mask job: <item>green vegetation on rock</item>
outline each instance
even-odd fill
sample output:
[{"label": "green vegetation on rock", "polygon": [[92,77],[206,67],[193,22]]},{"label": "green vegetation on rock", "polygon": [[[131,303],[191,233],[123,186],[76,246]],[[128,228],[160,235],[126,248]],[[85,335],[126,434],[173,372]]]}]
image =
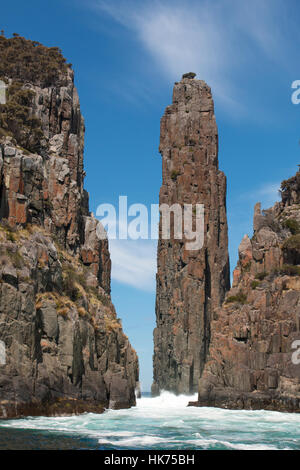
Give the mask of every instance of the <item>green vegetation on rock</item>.
[{"label": "green vegetation on rock", "polygon": [[284,220],[283,226],[284,224],[284,227],[289,229],[291,231],[292,235],[295,235],[300,233],[300,225],[298,221],[294,219],[289,219],[285,221]]},{"label": "green vegetation on rock", "polygon": [[226,299],[226,303],[238,303],[245,304],[247,301],[247,297],[244,293],[240,292],[238,294],[234,296],[230,296]]},{"label": "green vegetation on rock", "polygon": [[58,47],[46,47],[38,42],[29,40],[14,34],[12,38],[7,38],[4,36],[0,36],[0,79],[9,78],[24,82],[29,82],[41,87],[62,86],[65,84],[67,73],[67,66],[66,61]]},{"label": "green vegetation on rock", "polygon": [[171,177],[173,181],[177,181],[176,180],[179,174],[179,172],[175,170],[174,169],[171,173]]},{"label": "green vegetation on rock", "polygon": [[291,250],[295,250],[300,251],[300,234],[296,234],[298,235],[293,235],[287,239],[285,241],[282,246],[283,249]]},{"label": "green vegetation on rock", "polygon": [[257,280],[255,280],[251,282],[251,287],[254,291],[260,284],[261,283]]},{"label": "green vegetation on rock", "polygon": [[255,279],[262,281],[263,280],[268,276],[268,273],[264,271],[264,272],[257,273],[255,276]]},{"label": "green vegetation on rock", "polygon": [[284,264],[282,267],[275,271],[277,273],[283,274],[291,276],[299,276],[300,274],[300,266]]},{"label": "green vegetation on rock", "polygon": [[2,135],[6,134],[14,137],[17,142],[17,144],[23,148],[33,152],[38,152],[41,146],[41,140],[43,137],[43,132],[41,126],[41,121],[32,115],[32,105],[34,96],[34,92],[31,90],[23,87],[21,82],[12,82],[7,89],[7,103],[0,105],[0,127],[2,130]]}]

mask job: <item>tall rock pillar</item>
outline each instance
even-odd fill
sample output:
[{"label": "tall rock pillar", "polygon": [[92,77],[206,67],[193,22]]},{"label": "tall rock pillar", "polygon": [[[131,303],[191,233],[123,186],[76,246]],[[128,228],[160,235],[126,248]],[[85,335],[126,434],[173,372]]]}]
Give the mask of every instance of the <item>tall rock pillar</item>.
[{"label": "tall rock pillar", "polygon": [[197,250],[188,250],[184,239],[175,239],[171,229],[171,239],[162,239],[162,215],[160,223],[157,261],[156,326],[154,332],[154,382],[151,391],[155,394],[162,390],[167,390],[177,393],[189,393],[197,391],[199,379],[205,363],[210,339],[210,326],[213,309],[220,306],[230,285],[226,209],[226,177],[218,168],[218,134],[214,111],[214,105],[210,87],[203,81],[194,79],[195,74],[184,74],[181,81],[175,84],[173,92],[173,104],[167,107],[161,120],[160,151],[162,157],[163,179],[159,198],[160,204],[204,204],[204,246]]}]

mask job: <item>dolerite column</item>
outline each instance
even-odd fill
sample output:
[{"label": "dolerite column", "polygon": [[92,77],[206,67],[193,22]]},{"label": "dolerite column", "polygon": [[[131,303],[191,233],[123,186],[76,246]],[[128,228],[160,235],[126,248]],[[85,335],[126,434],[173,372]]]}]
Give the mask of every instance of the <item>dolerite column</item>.
[{"label": "dolerite column", "polygon": [[[163,179],[159,199],[161,204],[204,204],[204,246],[197,250],[187,250],[185,239],[175,239],[172,231],[170,240],[162,238],[162,215],[160,222],[157,262],[156,325],[154,332],[154,382],[152,388],[153,395],[165,389],[177,393],[197,392],[199,379],[205,363],[210,339],[210,324],[214,308],[220,306],[230,285],[229,268],[226,205],[226,177],[218,168],[218,134],[214,111],[214,105],[210,88],[204,81],[195,79],[195,73],[184,74],[181,81],[175,84],[173,92],[173,104],[167,107],[161,121],[160,145],[159,150],[162,156]],[[192,214],[195,220],[195,208]]]}]

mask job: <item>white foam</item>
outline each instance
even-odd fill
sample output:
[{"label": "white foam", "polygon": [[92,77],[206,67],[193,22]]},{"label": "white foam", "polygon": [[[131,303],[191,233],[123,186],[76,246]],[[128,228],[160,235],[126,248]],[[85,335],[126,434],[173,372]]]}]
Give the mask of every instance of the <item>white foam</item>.
[{"label": "white foam", "polygon": [[140,408],[162,409],[164,410],[173,408],[180,409],[186,408],[189,402],[197,400],[197,394],[189,396],[190,395],[175,395],[167,391],[163,391],[159,396],[155,397],[143,397],[137,400],[137,407]]},{"label": "white foam", "polygon": [[166,439],[155,436],[147,435],[143,436],[139,436],[133,437],[129,439],[111,440],[107,439],[99,439],[98,443],[103,444],[109,444],[114,446],[125,447],[136,447],[147,448],[148,446],[152,446],[156,444],[164,444],[166,443]]},{"label": "white foam", "polygon": [[89,413],[78,416],[49,418],[45,417],[21,419],[0,422],[0,427],[7,427],[26,430],[45,431],[67,435],[86,436],[96,440],[101,445],[108,447],[120,447],[145,449],[149,448],[162,449],[227,449],[254,450],[294,448],[300,448],[300,415],[266,411],[227,410],[214,408],[207,408],[187,407],[188,403],[197,399],[196,395],[192,396],[182,395],[176,396],[168,392],[164,392],[156,398],[146,397],[137,400],[137,406],[131,409],[119,410],[108,410],[101,415]]}]

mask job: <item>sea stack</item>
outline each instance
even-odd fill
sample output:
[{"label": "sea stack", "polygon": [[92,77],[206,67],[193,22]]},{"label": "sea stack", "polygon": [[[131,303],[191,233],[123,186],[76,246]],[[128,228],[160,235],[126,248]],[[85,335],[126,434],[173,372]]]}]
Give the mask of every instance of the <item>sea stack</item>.
[{"label": "sea stack", "polygon": [[159,150],[162,156],[162,185],[160,190],[159,203],[169,205],[204,204],[204,246],[197,250],[188,250],[184,239],[175,239],[171,229],[171,239],[162,239],[162,215],[160,221],[157,261],[156,325],[154,332],[154,382],[152,388],[153,395],[165,390],[177,393],[192,393],[198,391],[198,382],[204,367],[210,341],[212,312],[222,304],[226,291],[230,288],[226,204],[226,179],[224,173],[218,169],[218,132],[214,112],[214,105],[210,87],[204,81],[195,79],[195,74],[191,72],[183,75],[182,80],[175,84],[173,92],[173,104],[167,107],[161,120],[160,143]]},{"label": "sea stack", "polygon": [[67,65],[58,48],[48,48],[15,35],[11,40],[0,35],[0,77],[6,88],[6,98],[0,106],[0,190],[1,198],[0,249],[0,418],[40,415],[70,414],[88,411],[101,412],[105,407],[124,408],[135,404],[135,391],[138,380],[138,359],[123,331],[110,298],[110,258],[107,240],[99,240],[96,233],[98,222],[89,212],[88,195],[83,186],[84,121],[82,117],[72,69]]},{"label": "sea stack", "polygon": [[200,380],[198,405],[244,409],[264,409],[295,412],[300,412],[300,208],[300,171],[295,176],[282,182],[281,189],[282,200],[269,209],[262,212],[259,202],[254,208],[254,232],[251,240],[246,234],[239,247],[239,260],[234,273],[233,287],[228,293],[222,307],[217,310],[212,323],[212,335],[209,356],[202,376]]}]

